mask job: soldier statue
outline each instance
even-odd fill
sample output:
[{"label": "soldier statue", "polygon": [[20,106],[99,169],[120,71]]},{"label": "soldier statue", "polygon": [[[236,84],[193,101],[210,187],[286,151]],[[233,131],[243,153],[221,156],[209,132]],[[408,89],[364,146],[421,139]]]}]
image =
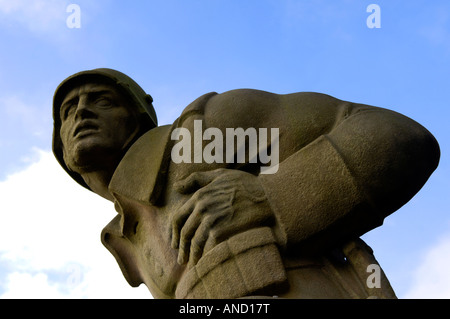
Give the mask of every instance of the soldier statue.
[{"label": "soldier statue", "polygon": [[[113,69],[95,69],[74,74],[63,81],[56,90],[53,102],[54,131],[53,152],[64,170],[80,185],[114,203],[117,214],[102,231],[101,240],[117,261],[130,286],[146,285],[155,298],[235,298],[252,297],[311,298],[397,298],[382,269],[377,286],[368,284],[369,266],[378,265],[371,249],[359,237],[381,225],[386,217],[404,205],[421,189],[438,165],[440,154],[438,143],[429,131],[408,117],[387,109],[343,101],[324,94],[305,92],[281,95],[252,89],[238,89],[219,94],[214,92],[201,96],[187,106],[173,124],[158,126],[152,97],[127,75]],[[217,131],[227,137],[227,129],[245,133],[241,142],[220,146]],[[258,132],[270,133],[257,140],[267,147],[252,147],[252,132]],[[264,171],[269,153],[276,162],[271,171]],[[247,149],[242,158],[242,146]]]}]

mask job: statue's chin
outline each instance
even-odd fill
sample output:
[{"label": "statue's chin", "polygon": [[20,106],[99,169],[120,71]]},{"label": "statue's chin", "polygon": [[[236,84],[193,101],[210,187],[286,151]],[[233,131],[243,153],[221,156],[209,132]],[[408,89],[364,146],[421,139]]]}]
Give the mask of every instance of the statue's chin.
[{"label": "statue's chin", "polygon": [[102,170],[115,165],[120,154],[117,150],[112,149],[93,143],[78,143],[75,147],[70,150],[69,154],[64,153],[64,159],[69,169],[80,174]]}]

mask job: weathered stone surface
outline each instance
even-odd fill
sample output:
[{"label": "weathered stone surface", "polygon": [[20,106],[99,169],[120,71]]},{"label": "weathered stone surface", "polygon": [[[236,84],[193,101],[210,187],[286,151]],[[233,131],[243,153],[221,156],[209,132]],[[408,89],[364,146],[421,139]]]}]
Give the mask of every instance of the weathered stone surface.
[{"label": "weathered stone surface", "polygon": [[[424,127],[407,117],[387,109],[342,101],[327,95],[307,92],[280,95],[262,91],[245,89],[203,95],[186,107],[180,116],[172,125],[158,126],[151,97],[126,75],[111,69],[99,69],[75,74],[64,81],[55,92],[53,109],[54,121],[53,152],[63,168],[82,186],[113,202],[118,214],[102,231],[102,242],[116,259],[127,281],[133,286],[145,283],[155,298],[236,298],[254,296],[276,296],[290,298],[395,298],[395,294],[382,270],[375,285],[368,286],[368,266],[379,266],[370,248],[359,239],[361,235],[382,224],[384,219],[411,199],[421,188],[438,165],[440,153],[436,140]],[[213,138],[226,137],[227,129],[242,128],[251,147],[252,133],[270,132],[266,142],[268,149],[259,147],[254,162],[248,147],[244,161],[239,161],[239,147],[234,145],[231,158],[226,152],[227,140],[222,148]],[[201,154],[192,154],[190,163],[174,160],[174,149],[188,151],[188,141],[192,152],[200,150]],[[269,173],[263,171],[269,154],[276,169]]]}]

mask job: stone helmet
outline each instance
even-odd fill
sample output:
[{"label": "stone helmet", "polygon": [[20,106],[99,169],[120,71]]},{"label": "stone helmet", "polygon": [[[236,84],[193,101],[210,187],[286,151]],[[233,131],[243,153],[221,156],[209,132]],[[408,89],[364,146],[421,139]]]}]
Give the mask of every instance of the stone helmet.
[{"label": "stone helmet", "polygon": [[141,126],[141,130],[135,138],[136,139],[147,131],[157,126],[157,116],[152,104],[153,100],[151,96],[144,91],[133,79],[121,72],[112,69],[104,68],[99,68],[80,72],[70,76],[63,81],[57,88],[54,94],[53,101],[53,135],[52,146],[53,152],[56,158],[65,171],[76,181],[85,188],[90,189],[81,176],[77,173],[70,170],[65,163],[63,156],[63,146],[60,135],[61,120],[60,115],[60,108],[65,95],[73,88],[78,85],[94,81],[99,81],[114,85],[128,98],[133,102],[129,104],[139,115]]}]

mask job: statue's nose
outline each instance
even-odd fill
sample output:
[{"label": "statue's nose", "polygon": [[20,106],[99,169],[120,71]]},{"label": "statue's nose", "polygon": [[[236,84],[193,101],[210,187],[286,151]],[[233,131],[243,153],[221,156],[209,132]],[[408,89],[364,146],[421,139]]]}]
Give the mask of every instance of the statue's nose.
[{"label": "statue's nose", "polygon": [[75,114],[75,118],[79,120],[83,120],[82,119],[95,117],[96,113],[94,107],[90,101],[85,96],[81,96],[78,103]]}]

